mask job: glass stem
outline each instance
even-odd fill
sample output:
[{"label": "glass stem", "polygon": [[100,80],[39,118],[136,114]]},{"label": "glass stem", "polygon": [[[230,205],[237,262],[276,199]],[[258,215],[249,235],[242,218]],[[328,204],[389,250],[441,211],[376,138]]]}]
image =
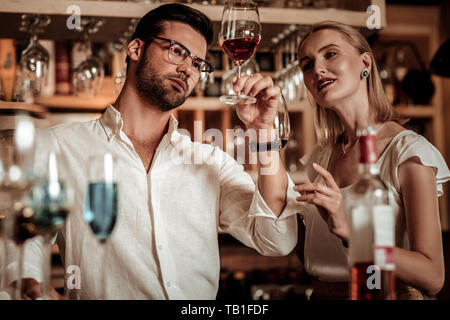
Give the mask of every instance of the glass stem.
[{"label": "glass stem", "polygon": [[[106,300],[107,289],[106,272],[105,273],[106,265],[108,264],[104,263],[102,269],[102,295],[101,299]],[[103,240],[102,245],[103,252],[102,253],[103,257],[102,261],[105,262],[107,246],[107,241],[105,240],[107,239]]]},{"label": "glass stem", "polygon": [[18,279],[17,279],[15,288],[14,293],[13,300],[22,300],[22,287],[23,281],[22,281],[24,265],[24,244],[19,244],[21,245],[18,245],[19,252],[18,261]]},{"label": "glass stem", "polygon": [[239,79],[241,76],[241,65],[239,64],[237,64],[237,78]]},{"label": "glass stem", "polygon": [[50,235],[44,235],[44,251],[43,264],[44,262],[43,269],[43,275],[42,290],[41,294],[43,299],[48,300],[50,299],[51,276],[51,248],[50,239],[51,241]]}]

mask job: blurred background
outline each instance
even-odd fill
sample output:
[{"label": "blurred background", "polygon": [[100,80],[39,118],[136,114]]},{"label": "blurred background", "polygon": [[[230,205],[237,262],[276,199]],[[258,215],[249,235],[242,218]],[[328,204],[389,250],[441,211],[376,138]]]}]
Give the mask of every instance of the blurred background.
[{"label": "blurred background", "polygon": [[[450,146],[450,101],[449,44],[445,45],[450,37],[450,0],[371,1],[327,0],[259,0],[258,4],[262,23],[262,39],[256,54],[243,67],[243,71],[250,74],[258,72],[271,76],[282,89],[290,121],[290,139],[283,152],[285,165],[295,183],[305,182],[306,177],[297,159],[312,149],[316,141],[311,108],[298,64],[296,49],[309,25],[322,20],[336,20],[359,28],[373,48],[386,93],[398,114],[408,120],[405,126],[423,135],[432,142],[449,162]],[[46,0],[34,1],[2,0],[0,11],[0,130],[8,130],[13,125],[16,112],[21,109],[30,112],[37,126],[44,127],[65,122],[85,121],[98,117],[109,104],[115,101],[125,79],[125,48],[139,18],[149,10],[167,1],[144,0],[140,1],[75,1]],[[225,234],[220,233],[221,279],[218,298],[272,299],[309,298],[311,286],[295,253],[279,258],[264,257]],[[191,96],[181,107],[173,111],[183,129],[190,133],[193,140],[209,143],[202,135],[208,128],[219,128],[223,133],[228,129],[244,128],[232,108],[220,102],[219,96],[230,91],[230,83],[235,71],[230,59],[221,51],[217,38],[224,1],[192,1],[183,1],[207,14],[214,22],[216,40],[209,49],[207,59],[213,63],[216,71],[196,87]],[[442,232],[446,261],[447,281],[437,299],[450,299],[450,249],[448,243],[450,226],[448,186],[444,187],[445,194],[440,200]],[[52,248],[52,282],[58,288],[63,287],[64,272],[56,246]],[[366,11],[370,5],[377,5],[380,10],[381,29],[368,29],[366,23],[369,15]],[[247,142],[239,137],[228,137],[224,134],[223,145],[235,156],[236,147]],[[246,164],[245,169],[255,178],[255,166]],[[81,9],[81,19],[70,18],[70,14],[78,14]],[[194,121],[200,121],[201,125],[194,130]]]}]

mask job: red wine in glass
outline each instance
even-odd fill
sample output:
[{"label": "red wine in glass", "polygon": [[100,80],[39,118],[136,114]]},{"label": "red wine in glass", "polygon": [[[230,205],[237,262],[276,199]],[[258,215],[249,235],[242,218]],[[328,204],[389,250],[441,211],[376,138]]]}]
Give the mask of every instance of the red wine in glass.
[{"label": "red wine in glass", "polygon": [[222,41],[220,45],[225,53],[238,65],[240,65],[251,57],[255,52],[261,39],[257,38],[237,38],[235,39],[230,39]]},{"label": "red wine in glass", "polygon": [[[219,35],[219,42],[222,49],[232,60],[237,65],[237,77],[240,78],[240,73],[241,65],[254,54],[259,44],[261,37],[261,27],[257,5],[256,3],[250,0],[228,0],[225,4],[222,17]],[[244,101],[251,103],[256,103],[256,98],[239,93],[219,97],[221,101],[227,104],[235,104]]]}]

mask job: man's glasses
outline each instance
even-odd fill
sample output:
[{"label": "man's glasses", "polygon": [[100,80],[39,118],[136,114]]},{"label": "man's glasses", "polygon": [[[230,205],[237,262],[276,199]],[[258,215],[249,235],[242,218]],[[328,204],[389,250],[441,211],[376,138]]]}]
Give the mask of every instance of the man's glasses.
[{"label": "man's glasses", "polygon": [[180,65],[184,63],[188,57],[191,57],[193,69],[199,74],[200,81],[206,79],[211,72],[215,71],[211,64],[204,60],[195,56],[184,46],[180,43],[176,41],[156,36],[153,36],[148,39],[156,39],[165,41],[170,43],[168,50],[168,57],[169,61],[175,64]]}]

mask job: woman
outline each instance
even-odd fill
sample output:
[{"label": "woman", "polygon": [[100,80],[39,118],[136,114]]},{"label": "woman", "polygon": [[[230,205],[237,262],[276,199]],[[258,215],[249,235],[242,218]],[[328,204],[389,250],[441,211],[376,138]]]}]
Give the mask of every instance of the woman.
[{"label": "woman", "polygon": [[444,282],[444,267],[438,201],[438,196],[442,195],[442,183],[450,179],[450,172],[440,153],[423,137],[401,126],[394,118],[394,112],[384,93],[372,51],[364,37],[351,27],[335,22],[323,22],[312,26],[310,31],[301,42],[298,49],[300,65],[304,75],[305,84],[316,105],[315,122],[319,145],[300,160],[305,165],[311,183],[297,185],[294,189],[301,194],[297,199],[301,204],[301,215],[304,225],[300,225],[297,252],[314,284],[317,298],[347,298],[348,264],[348,250],[345,245],[349,238],[348,213],[344,212],[343,203],[350,186],[358,180],[359,146],[356,131],[359,127],[372,126],[377,129],[377,150],[380,175],[389,188],[397,212],[396,229],[396,246],[394,250],[394,261],[396,265],[397,289],[397,299],[421,299],[421,293],[433,296],[441,290]]}]

